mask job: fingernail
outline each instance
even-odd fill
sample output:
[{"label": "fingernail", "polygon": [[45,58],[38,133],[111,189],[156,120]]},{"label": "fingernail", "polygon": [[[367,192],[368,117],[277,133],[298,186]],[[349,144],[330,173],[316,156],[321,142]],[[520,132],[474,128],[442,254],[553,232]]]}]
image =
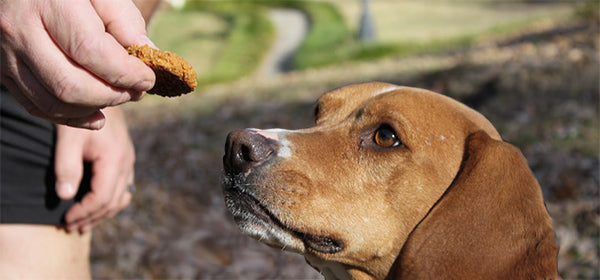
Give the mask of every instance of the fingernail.
[{"label": "fingernail", "polygon": [[146,44],[153,48],[158,49],[156,46],[150,39],[147,35],[142,35],[141,38],[141,42],[143,42],[142,46],[144,44]]},{"label": "fingernail", "polygon": [[73,185],[71,183],[61,182],[57,182],[56,185],[56,191],[59,197],[69,197],[73,195],[74,189]]},{"label": "fingernail", "polygon": [[105,120],[103,119],[100,119],[85,123],[84,122],[83,127],[86,128],[93,130],[97,130],[101,129],[104,125]]},{"label": "fingernail", "polygon": [[137,91],[147,91],[153,88],[154,86],[154,81],[144,80],[139,82],[134,85],[133,89]]},{"label": "fingernail", "polygon": [[72,119],[67,120],[65,124],[72,127],[83,128],[93,130],[98,130],[102,128],[104,126],[105,122],[105,118],[103,114],[99,111],[98,111],[89,117]]}]

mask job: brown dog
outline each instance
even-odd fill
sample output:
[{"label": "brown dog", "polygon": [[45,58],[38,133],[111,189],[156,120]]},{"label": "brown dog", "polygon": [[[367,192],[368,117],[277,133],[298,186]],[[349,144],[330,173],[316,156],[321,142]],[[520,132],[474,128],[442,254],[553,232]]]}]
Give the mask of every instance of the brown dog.
[{"label": "brown dog", "polygon": [[344,87],[325,94],[318,102],[315,127],[295,131],[250,129],[231,132],[227,140],[224,161],[224,193],[227,206],[243,232],[267,245],[303,254],[308,263],[330,279],[557,279],[556,247],[551,219],[547,213],[539,186],[518,149],[502,141],[497,131],[481,114],[447,97],[425,90],[380,83],[368,83]]}]

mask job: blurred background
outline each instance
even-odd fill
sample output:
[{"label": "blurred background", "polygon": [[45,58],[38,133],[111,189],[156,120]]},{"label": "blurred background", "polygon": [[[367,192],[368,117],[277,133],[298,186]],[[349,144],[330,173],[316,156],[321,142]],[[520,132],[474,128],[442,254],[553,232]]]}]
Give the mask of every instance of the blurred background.
[{"label": "blurred background", "polygon": [[142,101],[124,106],[137,152],[136,182],[137,190],[130,207],[96,229],[93,236],[92,269],[94,279],[321,279],[320,275],[307,265],[302,256],[272,249],[241,234],[224,206],[220,184],[224,141],[228,131],[246,127],[295,129],[311,126],[314,103],[321,94],[346,84],[370,81],[380,81],[430,89],[462,101],[485,115],[496,127],[505,139],[521,149],[542,187],[560,247],[558,272],[566,279],[599,279],[600,212],[599,187],[599,46],[599,1],[416,0],[243,1],[172,1],[161,2],[149,27],[150,38],[162,49],[177,53],[191,63],[198,74],[199,88],[194,92],[178,98],[145,97]]}]

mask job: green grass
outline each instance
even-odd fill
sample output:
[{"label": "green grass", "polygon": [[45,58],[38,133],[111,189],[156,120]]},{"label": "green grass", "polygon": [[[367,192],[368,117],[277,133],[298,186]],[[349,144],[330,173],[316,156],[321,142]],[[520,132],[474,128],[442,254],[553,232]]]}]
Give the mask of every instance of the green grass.
[{"label": "green grass", "polygon": [[[429,1],[424,2],[372,0],[371,9],[380,39],[375,43],[364,44],[355,38],[358,20],[360,1],[336,0],[323,1],[283,1],[277,5],[300,9],[308,15],[312,27],[294,59],[294,67],[299,70],[353,61],[371,60],[389,56],[405,56],[415,54],[437,52],[468,46],[483,38],[514,32],[541,21],[564,19],[571,14],[572,8],[566,5],[540,6],[520,4],[502,5],[484,1],[467,2]],[[272,3],[275,1],[265,1],[262,3]]]},{"label": "green grass", "polygon": [[150,35],[159,48],[177,53],[191,63],[198,75],[198,86],[233,80],[251,74],[260,64],[273,39],[274,29],[263,8],[251,3],[242,3],[238,1],[188,1],[182,11],[174,10],[168,10],[158,15],[157,19],[152,23]]},{"label": "green grass", "polygon": [[258,67],[265,52],[269,47],[272,41],[274,30],[272,24],[266,17],[262,9],[250,9],[241,7],[237,7],[221,13],[230,23],[231,28],[228,35],[228,40],[224,47],[220,58],[212,70],[211,74],[200,78],[199,84],[207,84],[231,80],[250,74]]},{"label": "green grass", "polygon": [[574,5],[559,5],[495,4],[490,1],[409,1],[371,0],[371,7],[378,33],[378,42],[362,44],[355,37],[360,10],[360,0],[297,1],[251,0],[226,1],[188,1],[183,11],[169,10],[160,14],[153,24],[151,38],[163,49],[178,53],[192,63],[199,75],[199,84],[203,85],[234,80],[251,74],[259,65],[275,36],[275,31],[267,16],[267,10],[272,7],[283,7],[299,9],[305,12],[310,20],[311,28],[293,60],[293,67],[299,70],[353,61],[363,61],[392,56],[404,56],[421,53],[438,52],[468,46],[482,39],[515,32],[533,24],[561,20],[573,14]]},{"label": "green grass", "polygon": [[[508,23],[520,22],[526,24],[545,19],[556,20],[571,14],[573,3],[553,4],[527,4],[522,1],[501,1],[479,0],[462,1],[432,0],[409,1],[403,0],[370,0],[370,10],[374,20],[380,42],[390,42],[407,41],[428,42],[434,40],[444,40],[449,38],[460,37],[466,34],[486,34],[490,30]],[[361,13],[360,1],[354,0],[327,0],[335,5],[343,16],[347,24],[354,33],[358,28],[358,24]]]},{"label": "green grass", "polygon": [[347,50],[344,45],[352,43],[352,34],[335,5],[325,1],[316,1],[290,0],[284,1],[262,0],[256,0],[251,2],[267,7],[291,8],[303,11],[308,17],[310,24],[310,29],[293,60],[293,67],[297,69],[303,69],[327,65],[338,62],[340,57],[347,57]]},{"label": "green grass", "polygon": [[336,63],[342,58],[347,56],[349,49],[343,47],[352,42],[352,34],[344,22],[342,16],[332,4],[324,2],[297,2],[297,7],[305,12],[308,16],[311,23],[311,28],[304,41],[293,60],[294,67],[298,69],[303,69]]},{"label": "green grass", "polygon": [[222,18],[212,13],[201,11],[188,11],[162,10],[150,23],[149,30],[149,34],[154,43],[161,49],[170,51],[179,54],[192,64],[197,74],[201,76],[209,74],[214,65],[218,62],[218,58],[222,51],[222,47],[226,44],[230,28],[230,24]]}]

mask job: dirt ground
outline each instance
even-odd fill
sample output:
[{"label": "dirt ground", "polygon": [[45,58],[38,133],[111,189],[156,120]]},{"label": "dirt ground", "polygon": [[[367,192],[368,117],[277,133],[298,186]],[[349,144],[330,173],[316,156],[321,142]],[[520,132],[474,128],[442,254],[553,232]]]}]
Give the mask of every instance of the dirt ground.
[{"label": "dirt ground", "polygon": [[[560,245],[559,272],[566,279],[597,279],[600,241],[599,160],[599,64],[600,37],[597,23],[578,23],[530,32],[450,53],[420,57],[387,59],[383,61],[283,75],[276,81],[242,81],[233,85],[216,86],[175,101],[152,103],[152,99],[126,108],[137,153],[136,182],[138,190],[130,206],[113,219],[100,225],[94,232],[92,259],[93,278],[219,279],[321,279],[320,275],[311,269],[299,255],[272,249],[240,234],[224,206],[220,185],[224,140],[230,130],[248,127],[270,128],[279,127],[291,129],[311,126],[314,101],[326,91],[345,84],[373,80],[426,88],[449,95],[468,104],[488,117],[505,139],[521,149],[541,185]],[[427,61],[438,61],[437,66],[423,67]]]}]

